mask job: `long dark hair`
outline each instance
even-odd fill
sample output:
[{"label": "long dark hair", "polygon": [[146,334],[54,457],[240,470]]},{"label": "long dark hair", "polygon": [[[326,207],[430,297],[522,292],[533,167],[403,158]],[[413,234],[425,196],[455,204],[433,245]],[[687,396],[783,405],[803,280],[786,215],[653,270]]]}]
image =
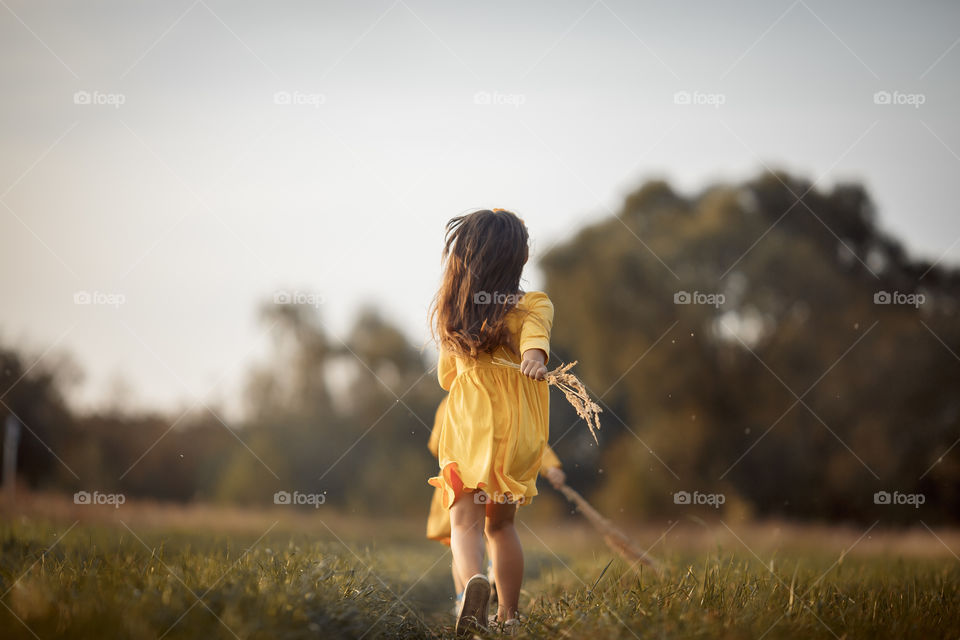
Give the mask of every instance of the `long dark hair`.
[{"label": "long dark hair", "polygon": [[433,335],[440,347],[461,355],[476,357],[482,352],[490,353],[503,344],[516,354],[518,347],[506,326],[506,315],[517,303],[522,270],[528,258],[528,232],[522,220],[512,212],[500,209],[478,211],[451,219],[446,226],[445,243],[442,255],[444,270],[441,285],[433,303],[430,316]]}]

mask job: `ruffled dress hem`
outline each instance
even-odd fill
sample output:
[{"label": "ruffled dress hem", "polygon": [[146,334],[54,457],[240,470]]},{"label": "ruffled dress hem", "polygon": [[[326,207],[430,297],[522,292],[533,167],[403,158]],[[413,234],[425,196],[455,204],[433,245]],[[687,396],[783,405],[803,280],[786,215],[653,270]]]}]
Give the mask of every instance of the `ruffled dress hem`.
[{"label": "ruffled dress hem", "polygon": [[[490,485],[482,481],[465,482],[461,477],[458,462],[449,462],[442,466],[440,475],[432,477],[427,480],[428,484],[441,489],[443,508],[448,510],[458,496],[464,492],[482,490],[490,496]],[[516,504],[520,506],[526,506],[532,503],[533,497],[538,495],[534,484],[532,491],[528,490],[521,495],[510,491],[495,490],[490,501]],[[513,481],[518,485],[523,486],[523,483]]]}]

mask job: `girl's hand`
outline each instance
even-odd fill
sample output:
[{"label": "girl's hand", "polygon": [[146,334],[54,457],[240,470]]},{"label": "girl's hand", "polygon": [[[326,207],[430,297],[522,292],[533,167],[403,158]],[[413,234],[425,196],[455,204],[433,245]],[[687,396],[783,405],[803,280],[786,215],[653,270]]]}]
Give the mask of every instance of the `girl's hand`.
[{"label": "girl's hand", "polygon": [[542,471],[543,474],[555,489],[559,490],[565,483],[565,474],[560,467],[548,467]]},{"label": "girl's hand", "polygon": [[547,370],[545,365],[546,359],[546,355],[544,351],[540,349],[529,349],[522,354],[522,361],[520,365],[521,373],[531,378],[538,380],[543,380]]}]

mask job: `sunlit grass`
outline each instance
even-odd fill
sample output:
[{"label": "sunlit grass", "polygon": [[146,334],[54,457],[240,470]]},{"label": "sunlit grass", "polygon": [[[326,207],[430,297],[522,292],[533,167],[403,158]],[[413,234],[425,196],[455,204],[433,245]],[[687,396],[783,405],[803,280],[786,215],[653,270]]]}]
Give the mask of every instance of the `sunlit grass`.
[{"label": "sunlit grass", "polygon": [[772,568],[749,556],[717,553],[703,557],[667,559],[668,574],[660,576],[645,570],[642,576],[631,572],[617,559],[595,586],[581,583],[571,574],[544,589],[529,612],[529,636],[609,637],[798,638],[916,638],[956,637],[960,626],[959,563],[930,560],[897,561],[877,558],[837,561],[794,557],[782,560]]},{"label": "sunlit grass", "polygon": [[[449,557],[443,547],[423,540],[365,545],[362,535],[345,541],[332,534],[321,539],[278,527],[265,534],[137,531],[122,524],[50,524],[30,520],[0,524],[0,627],[3,638],[362,638],[452,638],[449,592]],[[954,638],[960,630],[960,563],[950,556],[905,558],[878,554],[843,557],[827,552],[755,554],[744,547],[691,553],[663,549],[664,574],[631,570],[624,562],[596,549],[588,550],[571,545],[556,552],[534,546],[528,550],[527,576],[521,605],[527,620],[518,637],[618,638]]]}]

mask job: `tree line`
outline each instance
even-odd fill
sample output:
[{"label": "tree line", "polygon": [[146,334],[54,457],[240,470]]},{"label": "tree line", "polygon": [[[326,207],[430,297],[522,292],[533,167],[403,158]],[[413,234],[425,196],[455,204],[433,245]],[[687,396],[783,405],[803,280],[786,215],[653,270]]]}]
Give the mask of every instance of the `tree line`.
[{"label": "tree line", "polygon": [[[840,184],[825,192],[789,174],[768,172],[739,184],[718,184],[686,197],[662,181],[649,181],[625,198],[615,215],[588,226],[545,254],[538,263],[556,311],[551,362],[579,360],[575,370],[604,408],[599,448],[559,393],[551,400],[551,438],[573,485],[592,497],[609,514],[623,518],[724,513],[838,521],[956,522],[960,504],[960,451],[952,449],[960,435],[960,323],[960,270],[911,258],[899,242],[880,228],[874,205],[860,184]],[[202,408],[180,415],[109,410],[82,414],[71,410],[63,395],[77,369],[67,357],[39,362],[13,345],[0,346],[0,419],[13,412],[26,426],[18,451],[20,483],[39,489],[120,491],[128,496],[177,501],[201,500],[266,507],[279,490],[323,493],[326,503],[352,511],[401,514],[425,512],[435,465],[425,446],[440,397],[433,358],[374,308],[360,309],[347,336],[330,336],[314,306],[266,302],[257,311],[273,331],[272,356],[247,372],[244,419],[229,423],[213,409]],[[678,495],[723,495],[723,504],[685,505]],[[922,505],[883,499],[883,495],[923,495]]]}]

